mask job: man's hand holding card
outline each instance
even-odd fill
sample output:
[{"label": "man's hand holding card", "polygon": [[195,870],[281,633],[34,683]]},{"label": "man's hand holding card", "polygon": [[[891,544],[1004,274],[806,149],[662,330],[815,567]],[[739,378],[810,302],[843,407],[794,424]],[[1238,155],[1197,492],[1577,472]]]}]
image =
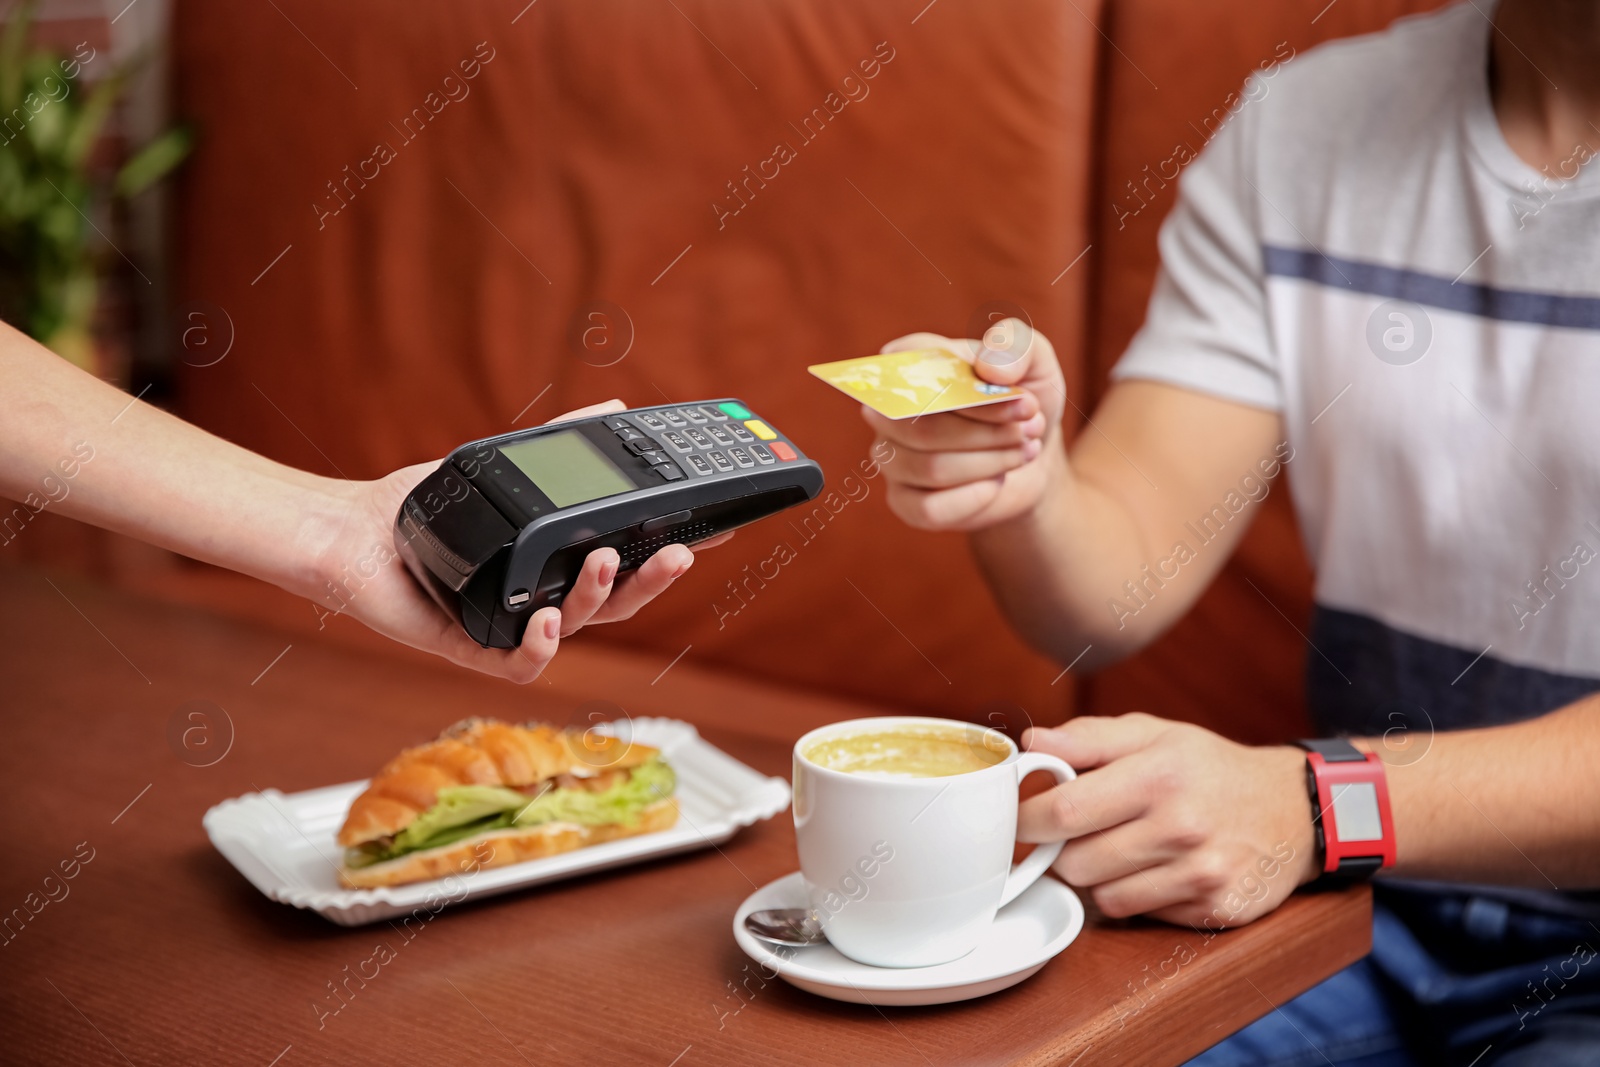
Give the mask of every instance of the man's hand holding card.
[{"label": "man's hand holding card", "polygon": [[888,418],[898,420],[1001,403],[1023,392],[1014,386],[992,383],[977,377],[969,363],[952,353],[946,346],[904,350],[811,366],[808,371]]},{"label": "man's hand holding card", "polygon": [[1005,521],[1035,507],[1043,493],[1049,466],[1062,459],[1059,430],[1066,397],[1063,374],[1049,340],[1014,318],[991,326],[982,339],[954,339],[930,333],[911,334],[886,344],[881,355],[812,366],[810,372],[863,403],[862,416],[879,438],[894,444],[896,459],[884,467],[890,507],[908,524],[918,528],[970,531]]}]

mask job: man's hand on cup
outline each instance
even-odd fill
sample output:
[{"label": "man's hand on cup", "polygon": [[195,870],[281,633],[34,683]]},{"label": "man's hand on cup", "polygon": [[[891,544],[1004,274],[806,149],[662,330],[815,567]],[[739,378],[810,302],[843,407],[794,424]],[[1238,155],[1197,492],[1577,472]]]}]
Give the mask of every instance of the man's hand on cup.
[{"label": "man's hand on cup", "polygon": [[1007,319],[990,328],[982,339],[954,339],[931,333],[913,333],[884,345],[884,352],[940,347],[972,362],[977,377],[990,383],[1022,387],[1024,395],[1002,403],[893,421],[863,405],[862,416],[878,437],[894,446],[895,460],[884,466],[889,506],[905,523],[921,529],[970,531],[999,523],[1031,510],[1043,496],[1052,457],[1062,458],[1059,430],[1065,402],[1064,378],[1051,343],[1019,320]]},{"label": "man's hand on cup", "polygon": [[1295,888],[1315,876],[1314,845],[1302,752],[1288,747],[1245,747],[1197,726],[1135,713],[1112,718],[1081,716],[1053,729],[1030,729],[1024,738],[1027,748],[1060,756],[1080,772],[1078,778],[1024,801],[1019,817],[1019,839],[1026,842],[1068,841],[1053,867],[1069,884],[1089,889],[1100,911],[1113,918],[1143,914],[1174,923],[1215,929],[1245,924],[1277,908]]}]

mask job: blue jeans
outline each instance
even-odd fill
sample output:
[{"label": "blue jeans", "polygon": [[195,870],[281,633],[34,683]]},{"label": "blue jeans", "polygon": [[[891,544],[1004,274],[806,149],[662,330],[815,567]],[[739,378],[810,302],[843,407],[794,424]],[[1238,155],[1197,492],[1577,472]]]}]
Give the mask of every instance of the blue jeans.
[{"label": "blue jeans", "polygon": [[1369,956],[1280,1007],[1191,1061],[1189,1067],[1433,1067],[1597,1067],[1600,1063],[1600,925],[1468,894],[1379,885],[1375,890],[1373,949]]}]

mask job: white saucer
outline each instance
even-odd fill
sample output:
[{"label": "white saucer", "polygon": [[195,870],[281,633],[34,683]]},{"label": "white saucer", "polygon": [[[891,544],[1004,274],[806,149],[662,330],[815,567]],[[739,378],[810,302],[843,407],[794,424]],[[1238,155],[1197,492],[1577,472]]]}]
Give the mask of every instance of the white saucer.
[{"label": "white saucer", "polygon": [[797,871],[756,891],[739,906],[733,921],[734,936],[741,949],[754,960],[775,971],[794,986],[830,999],[883,1006],[901,1006],[941,1004],[980,997],[1017,984],[1034,974],[1078,937],[1084,922],[1084,907],[1070,888],[1052,877],[1043,877],[999,912],[986,938],[969,955],[948,963],[920,968],[882,968],[854,962],[828,944],[778,951],[753,937],[744,927],[745,916],[758,909],[808,906],[802,875]]}]

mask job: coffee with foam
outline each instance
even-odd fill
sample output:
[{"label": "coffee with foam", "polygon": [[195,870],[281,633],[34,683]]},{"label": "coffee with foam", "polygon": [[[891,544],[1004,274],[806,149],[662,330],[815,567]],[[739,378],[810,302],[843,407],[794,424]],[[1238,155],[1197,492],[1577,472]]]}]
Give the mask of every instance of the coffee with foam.
[{"label": "coffee with foam", "polygon": [[949,727],[903,727],[891,730],[854,733],[822,739],[807,747],[802,753],[805,758],[821,767],[849,774],[883,778],[921,778],[946,777],[984,770],[1003,761],[1010,752],[1009,746],[998,737],[992,738],[978,728],[953,725]]}]

